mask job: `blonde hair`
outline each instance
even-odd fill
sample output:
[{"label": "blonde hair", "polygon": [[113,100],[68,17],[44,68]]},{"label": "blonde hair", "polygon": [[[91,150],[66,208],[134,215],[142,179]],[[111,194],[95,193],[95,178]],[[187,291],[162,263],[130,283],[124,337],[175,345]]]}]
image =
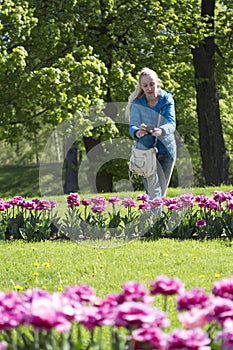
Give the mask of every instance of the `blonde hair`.
[{"label": "blonde hair", "polygon": [[154,70],[150,69],[151,68],[144,67],[139,74],[138,83],[135,88],[134,92],[129,96],[128,101],[126,108],[126,111],[125,111],[127,119],[129,120],[130,116],[130,111],[132,103],[134,100],[142,96],[144,93],[141,87],[141,80],[143,76],[148,76],[148,75],[154,78],[157,83],[158,86],[162,86],[162,83],[157,74]]}]

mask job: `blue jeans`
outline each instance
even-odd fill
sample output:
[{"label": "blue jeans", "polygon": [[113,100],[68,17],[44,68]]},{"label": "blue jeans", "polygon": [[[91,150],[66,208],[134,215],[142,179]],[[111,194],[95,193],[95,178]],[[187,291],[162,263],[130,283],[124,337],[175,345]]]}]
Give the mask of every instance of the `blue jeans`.
[{"label": "blue jeans", "polygon": [[142,182],[146,192],[150,197],[151,200],[156,197],[165,197],[166,193],[171,177],[175,162],[176,161],[172,157],[167,154],[157,154],[157,173],[154,174],[147,178],[142,177]]}]

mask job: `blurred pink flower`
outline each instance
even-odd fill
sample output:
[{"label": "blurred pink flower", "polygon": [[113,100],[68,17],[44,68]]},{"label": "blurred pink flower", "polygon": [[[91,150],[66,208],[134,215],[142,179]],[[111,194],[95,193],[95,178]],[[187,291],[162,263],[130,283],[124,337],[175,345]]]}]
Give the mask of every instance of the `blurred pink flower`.
[{"label": "blurred pink flower", "polygon": [[68,209],[69,208],[75,207],[80,205],[80,198],[78,194],[79,193],[70,193],[67,197],[66,201],[67,201],[68,205]]},{"label": "blurred pink flower", "polygon": [[196,308],[194,308],[189,311],[181,313],[178,316],[178,318],[181,324],[186,328],[193,328],[202,327],[208,322],[207,317],[209,310],[204,308],[202,309]]},{"label": "blurred pink flower", "polygon": [[128,281],[122,285],[122,292],[120,295],[121,299],[124,301],[139,301],[143,302],[147,304],[152,304],[154,300],[154,298],[149,295],[149,292],[145,285],[134,281]]},{"label": "blurred pink flower", "polygon": [[137,196],[137,200],[142,200],[144,202],[148,202],[149,200],[149,195],[147,194],[140,194]]},{"label": "blurred pink flower", "polygon": [[84,198],[81,200],[81,204],[85,206],[89,206],[91,204],[91,200],[89,199]]},{"label": "blurred pink flower", "polygon": [[212,293],[216,296],[233,300],[233,274],[230,278],[226,279],[224,279],[214,282],[212,290]]},{"label": "blurred pink flower", "polygon": [[125,208],[130,207],[136,207],[137,205],[135,201],[131,198],[125,198],[122,202],[122,203]]},{"label": "blurred pink flower", "polygon": [[64,292],[64,295],[69,298],[72,299],[78,300],[80,302],[93,302],[96,300],[95,289],[86,284],[80,284],[82,285],[67,286]]},{"label": "blurred pink flower", "polygon": [[147,347],[144,348],[148,349],[164,350],[166,349],[167,339],[168,336],[161,330],[158,328],[152,326],[148,327],[144,327],[133,330],[129,339],[134,341],[135,342],[134,347],[135,350],[139,350],[143,349],[141,343]]},{"label": "blurred pink flower", "polygon": [[232,350],[233,348],[233,320],[226,320],[223,325],[222,331],[218,332],[216,339],[218,340],[222,340],[222,350]]},{"label": "blurred pink flower", "polygon": [[196,328],[188,330],[178,329],[173,330],[168,337],[166,350],[176,350],[180,349],[185,350],[211,350],[211,347],[207,345],[210,344],[211,340],[206,332],[205,332],[199,328]]},{"label": "blurred pink flower", "polygon": [[143,210],[150,209],[150,203],[146,202],[142,202],[144,203],[140,203],[138,207],[140,209],[138,210]]},{"label": "blurred pink flower", "polygon": [[151,208],[160,208],[163,204],[163,199],[161,198],[156,198],[152,199],[151,201],[149,201]]},{"label": "blurred pink flower", "polygon": [[24,200],[25,199],[21,196],[16,196],[8,200],[8,201],[10,204],[19,206],[23,204]]},{"label": "blurred pink flower", "polygon": [[202,288],[196,287],[189,290],[179,294],[177,298],[177,310],[182,311],[186,310],[190,310],[193,308],[201,308],[205,307],[209,304],[210,300],[210,296],[206,294]]},{"label": "blurred pink flower", "polygon": [[169,325],[169,321],[165,313],[159,309],[145,304],[140,302],[135,302],[125,302],[119,305],[116,310],[115,321],[115,326],[124,326],[122,327],[135,326],[140,327],[147,324],[152,325],[156,327],[166,327]]},{"label": "blurred pink flower", "polygon": [[222,202],[232,199],[232,197],[231,193],[222,191],[216,191],[218,190],[214,191],[213,199],[216,201],[221,202]]},{"label": "blurred pink flower", "polygon": [[24,304],[18,293],[14,292],[4,293],[5,292],[0,292],[0,330],[9,330],[17,327],[22,324],[23,324],[23,318],[25,310]]},{"label": "blurred pink flower", "polygon": [[69,304],[68,299],[63,296],[62,294],[56,293],[38,296],[40,295],[36,293],[32,296],[31,302],[27,304],[27,312],[25,312],[24,319],[25,324],[29,324],[36,328],[41,329],[49,330],[53,328],[57,329],[60,333],[64,333],[70,331],[71,327],[71,322],[74,318],[75,314],[74,308]]},{"label": "blurred pink flower", "polygon": [[100,196],[93,196],[91,199],[92,203],[96,206],[105,206],[106,204],[106,199],[104,197]]},{"label": "blurred pink flower", "polygon": [[207,320],[210,322],[216,321],[220,324],[222,325],[227,319],[232,319],[233,321],[233,301],[231,300],[219,297],[216,297],[212,299],[211,300],[209,311],[207,315]]},{"label": "blurred pink flower", "polygon": [[7,349],[8,345],[8,343],[4,341],[0,341],[0,350],[4,350]]},{"label": "blurred pink flower", "polygon": [[229,200],[226,205],[228,209],[233,210],[233,199],[231,200]]},{"label": "blurred pink flower", "polygon": [[120,202],[120,198],[116,196],[113,196],[109,198],[108,201],[110,203],[114,204],[118,204]]},{"label": "blurred pink flower", "polygon": [[206,220],[204,219],[198,219],[196,222],[196,226],[206,226]]},{"label": "blurred pink flower", "polygon": [[169,295],[178,294],[184,291],[184,285],[182,281],[180,279],[176,278],[172,279],[164,275],[159,275],[156,280],[150,282],[151,292],[152,295],[161,294],[165,295]]},{"label": "blurred pink flower", "polygon": [[102,212],[104,212],[106,209],[106,205],[104,204],[95,204],[91,209],[93,213]]}]

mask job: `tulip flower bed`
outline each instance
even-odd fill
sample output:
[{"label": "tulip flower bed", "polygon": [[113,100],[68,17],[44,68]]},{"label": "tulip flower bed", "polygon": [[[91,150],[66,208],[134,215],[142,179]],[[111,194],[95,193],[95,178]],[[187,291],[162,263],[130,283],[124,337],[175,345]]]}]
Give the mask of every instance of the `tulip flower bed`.
[{"label": "tulip flower bed", "polygon": [[[233,190],[228,192],[220,191],[215,191],[212,198],[202,195],[183,194],[175,198],[157,198],[150,200],[147,194],[141,194],[137,196],[136,201],[131,198],[126,198],[121,201],[119,197],[113,196],[107,200],[101,196],[95,196],[90,199],[81,199],[77,193],[72,193],[67,196],[68,212],[66,219],[63,226],[64,231],[76,240],[103,238],[116,238],[130,239],[135,237],[153,239],[163,238],[194,239],[205,239],[228,238],[230,241],[233,237]],[[113,207],[107,210],[107,204]]]},{"label": "tulip flower bed", "polygon": [[[62,292],[50,293],[39,288],[26,290],[22,293],[12,292],[0,292],[0,349],[17,350],[35,349],[88,350],[127,350],[172,350],[176,349],[191,350],[204,350],[217,349],[228,350],[233,348],[233,276],[214,282],[211,293],[207,294],[204,289],[197,287],[187,290],[183,282],[177,278],[170,278],[165,275],[159,275],[156,279],[151,281],[148,289],[144,284],[133,281],[129,281],[123,284],[120,293],[109,293],[103,298],[99,298],[92,287],[85,284],[69,286]],[[169,298],[173,301],[177,318],[177,326],[173,327],[170,321],[167,305]],[[158,308],[155,303],[158,296],[164,298],[164,309]]]},{"label": "tulip flower bed", "polygon": [[0,200],[0,239],[24,239],[28,241],[39,241],[49,239],[53,237],[64,237],[77,241],[103,239],[116,239],[130,240],[134,238],[155,239],[161,238],[194,239],[214,239],[219,238],[233,240],[233,190],[228,192],[215,191],[212,197],[201,195],[184,194],[174,198],[157,198],[150,200],[147,194],[139,194],[136,199],[128,198],[121,199],[116,196],[112,196],[107,199],[102,196],[94,196],[90,199],[80,197],[79,193],[72,193],[67,196],[67,210],[65,218],[60,218],[53,212],[57,205],[55,201],[38,199],[26,200],[19,195],[7,201]]}]

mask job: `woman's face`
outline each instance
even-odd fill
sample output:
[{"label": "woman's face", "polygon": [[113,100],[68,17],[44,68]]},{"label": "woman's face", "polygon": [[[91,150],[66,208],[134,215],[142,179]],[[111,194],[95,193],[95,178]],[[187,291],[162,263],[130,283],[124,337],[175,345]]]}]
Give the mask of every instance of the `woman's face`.
[{"label": "woman's face", "polygon": [[143,75],[141,78],[140,85],[147,99],[152,99],[156,97],[157,97],[157,87],[158,89],[157,81],[155,78],[150,75]]}]

